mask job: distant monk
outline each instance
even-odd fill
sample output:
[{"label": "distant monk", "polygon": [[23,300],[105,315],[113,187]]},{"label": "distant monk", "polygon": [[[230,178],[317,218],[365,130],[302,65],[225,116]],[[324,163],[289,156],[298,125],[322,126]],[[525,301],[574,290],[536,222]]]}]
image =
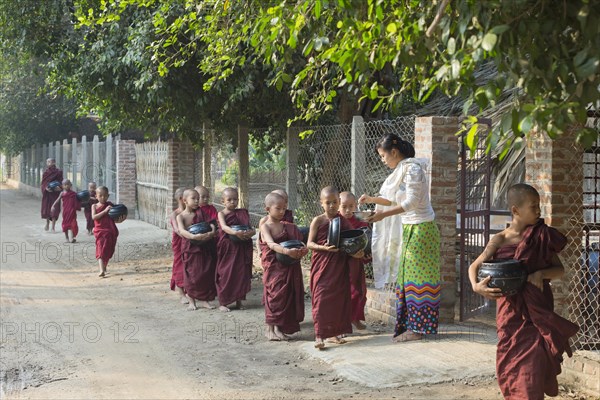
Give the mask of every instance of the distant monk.
[{"label": "distant monk", "polygon": [[49,230],[50,221],[52,224],[52,232],[55,232],[55,224],[60,214],[60,205],[52,211],[52,205],[60,195],[61,189],[60,187],[53,190],[48,190],[48,184],[54,181],[62,182],[63,178],[63,172],[56,167],[55,160],[54,158],[49,158],[46,160],[47,168],[43,174],[41,185],[42,194],[41,217],[46,220],[45,231]]},{"label": "distant monk", "polygon": [[188,304],[189,302],[185,294],[184,288],[184,265],[182,257],[181,248],[182,238],[179,231],[177,220],[177,216],[184,211],[185,207],[183,196],[185,188],[178,188],[174,194],[174,198],[177,202],[178,206],[171,214],[169,219],[172,229],[172,250],[173,254],[172,275],[170,283],[170,289],[173,291],[177,291],[181,304]]},{"label": "distant monk", "polygon": [[90,199],[88,203],[84,205],[84,214],[86,218],[86,229],[89,235],[93,235],[94,222],[91,213],[91,209],[92,205],[97,203],[96,195],[96,191],[97,187],[95,182],[88,182],[88,190],[90,195]]},{"label": "distant monk", "polygon": [[[227,188],[223,191],[222,200],[225,208],[217,214],[220,227],[217,249],[218,254],[216,283],[218,297],[220,305],[219,310],[225,312],[231,311],[227,305],[235,303],[236,308],[241,309],[242,303],[251,287],[253,252],[251,238],[255,234],[255,230],[249,226],[250,222],[248,209],[237,209],[238,201],[238,191],[234,188]],[[246,225],[249,229],[244,231],[234,230],[230,227],[235,225]],[[236,236],[240,241],[233,241],[229,236]]]},{"label": "distant monk", "polygon": [[[62,181],[63,190],[60,194],[59,198],[53,203],[52,208],[53,210],[62,204],[62,230],[65,235],[67,243],[75,243],[78,232],[77,211],[81,210],[81,204],[75,192],[71,190],[72,184],[70,180],[66,179]],[[73,237],[69,238],[69,230],[72,236]]]},{"label": "distant monk", "polygon": [[108,263],[114,254],[119,233],[118,229],[115,222],[108,214],[114,203],[108,201],[109,195],[108,187],[100,186],[97,191],[97,195],[98,203],[92,205],[92,217],[95,224],[94,229],[94,233],[96,244],[96,258],[99,262],[99,266],[100,270],[99,277],[103,278],[106,276]]}]

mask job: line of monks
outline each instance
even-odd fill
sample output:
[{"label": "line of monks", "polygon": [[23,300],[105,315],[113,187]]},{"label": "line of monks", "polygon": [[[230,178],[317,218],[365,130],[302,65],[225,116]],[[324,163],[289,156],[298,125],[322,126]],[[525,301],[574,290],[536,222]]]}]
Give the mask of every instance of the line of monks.
[{"label": "line of monks", "polygon": [[[325,342],[344,343],[344,336],[352,332],[352,327],[364,329],[364,309],[366,302],[366,283],[363,265],[368,261],[363,252],[350,256],[327,242],[330,221],[339,216],[342,230],[355,229],[369,225],[356,219],[353,214],[357,207],[356,197],[350,192],[340,193],[332,187],[322,189],[320,202],[324,212],[312,220],[306,245],[295,248],[284,247],[281,243],[303,239],[303,235],[293,221],[293,212],[287,209],[288,199],[284,190],[275,190],[265,197],[266,216],[259,223],[258,245],[263,272],[263,291],[262,302],[265,308],[266,336],[271,341],[290,340],[290,335],[300,331],[300,324],[304,319],[304,287],[300,260],[312,249],[310,281],[312,312],[315,328],[315,348],[325,348]],[[173,262],[171,289],[178,292],[182,304],[188,304],[188,310],[195,310],[199,307],[216,308],[211,302],[217,298],[221,312],[228,312],[233,308],[242,309],[244,300],[251,289],[253,249],[252,238],[257,232],[250,225],[249,210],[238,208],[238,191],[234,188],[226,188],[222,194],[223,211],[218,212],[210,202],[208,190],[201,185],[191,189],[178,189],[174,195],[179,207],[171,214]],[[189,227],[206,222],[210,227],[200,234]],[[292,262],[281,262],[279,255],[287,256]]]}]

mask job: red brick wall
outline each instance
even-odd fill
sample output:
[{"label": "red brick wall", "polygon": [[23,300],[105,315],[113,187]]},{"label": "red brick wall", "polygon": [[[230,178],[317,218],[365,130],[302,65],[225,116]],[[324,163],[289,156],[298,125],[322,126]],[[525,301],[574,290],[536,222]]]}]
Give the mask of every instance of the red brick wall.
[{"label": "red brick wall", "polygon": [[116,202],[125,204],[128,208],[130,218],[134,216],[137,207],[136,188],[136,165],[135,144],[135,140],[117,140],[116,159],[116,164],[117,168],[116,175],[116,189],[117,195]]},{"label": "red brick wall", "polygon": [[440,320],[444,322],[452,322],[455,318],[455,305],[457,301],[457,284],[458,280],[455,264],[456,257],[455,246],[457,237],[456,230],[456,221],[458,177],[457,173],[458,157],[458,139],[456,135],[458,128],[458,119],[453,117],[418,117],[415,122],[415,145],[416,157],[428,158],[431,162],[431,202],[436,215],[436,222],[440,230],[441,238],[441,260],[440,267],[442,286],[442,300],[440,308]]}]

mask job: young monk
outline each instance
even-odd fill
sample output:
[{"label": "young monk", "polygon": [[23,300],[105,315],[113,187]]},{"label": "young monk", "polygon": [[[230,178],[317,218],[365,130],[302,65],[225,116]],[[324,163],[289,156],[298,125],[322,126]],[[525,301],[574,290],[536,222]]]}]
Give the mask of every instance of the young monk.
[{"label": "young monk", "polygon": [[[350,223],[342,216],[338,212],[340,200],[338,190],[330,186],[322,189],[320,196],[320,203],[325,213],[314,218],[311,222],[307,246],[313,252],[311,262],[310,283],[312,302],[312,312],[315,329],[315,348],[321,349],[325,347],[325,338],[332,343],[344,344],[343,334],[352,333],[350,294],[350,279],[348,269],[348,257],[332,244],[327,242],[329,226],[334,218],[339,217],[341,231],[351,229]],[[363,258],[363,252],[359,252],[352,257]]]},{"label": "young monk", "polygon": [[[218,297],[220,305],[219,309],[224,312],[230,312],[228,305],[234,303],[237,309],[242,309],[242,302],[251,288],[253,250],[251,238],[255,234],[255,230],[251,228],[245,231],[235,231],[230,227],[234,225],[250,225],[249,210],[237,208],[238,202],[238,190],[230,187],[223,191],[222,198],[224,209],[217,214],[220,228],[217,249],[217,265],[216,282]],[[237,236],[242,242],[235,242],[230,239],[229,235]]]},{"label": "young monk", "polygon": [[[265,197],[265,205],[268,216],[266,222],[262,225],[260,235],[261,260],[264,272],[263,277],[264,288],[263,293],[265,308],[265,317],[267,328],[266,336],[270,341],[289,340],[288,335],[298,332],[300,328],[300,323],[304,318],[304,290],[300,259],[308,253],[308,249],[304,247],[296,249],[287,249],[278,244],[288,240],[301,240],[303,236],[294,224],[283,220],[287,208],[285,199],[280,195],[272,192]],[[290,265],[284,265],[277,260],[276,253],[285,254],[298,261]]]},{"label": "young monk", "polygon": [[96,244],[96,260],[98,258],[100,270],[99,277],[105,277],[107,272],[107,266],[114,253],[119,232],[115,223],[108,214],[113,204],[108,200],[109,194],[108,188],[104,186],[100,186],[97,190],[97,197],[98,203],[92,205],[92,217],[94,221],[94,232]]},{"label": "young monk", "polygon": [[[284,198],[285,204],[285,212],[282,221],[288,222],[290,223],[294,223],[293,212],[287,208],[288,206],[288,195],[286,191],[282,189],[276,189],[271,192],[279,195]],[[259,220],[258,231],[257,246],[257,250],[259,254],[261,254],[260,241],[260,236],[261,226],[268,220],[268,214]]]},{"label": "young monk", "polygon": [[186,189],[183,194],[183,200],[185,204],[185,209],[176,217],[179,234],[182,238],[181,247],[181,251],[184,268],[184,289],[189,301],[188,310],[192,311],[197,309],[197,301],[200,301],[200,306],[209,309],[215,309],[210,301],[214,300],[216,294],[215,281],[215,265],[213,251],[204,244],[197,244],[191,241],[208,242],[216,236],[216,226],[212,224],[212,229],[210,232],[201,234],[191,234],[186,230],[190,225],[201,222],[211,222],[201,212],[197,212],[199,201],[199,196],[197,191],[192,189]]},{"label": "young monk", "polygon": [[181,304],[188,304],[189,302],[183,288],[184,284],[184,266],[181,251],[181,247],[182,239],[180,235],[177,221],[177,217],[185,208],[185,204],[183,200],[183,194],[186,188],[178,188],[174,194],[174,198],[177,202],[178,206],[170,215],[169,219],[172,229],[172,246],[173,256],[172,275],[170,283],[170,289],[173,291],[177,291]]},{"label": "young monk", "polygon": [[42,193],[41,214],[42,219],[46,219],[45,231],[48,231],[50,227],[50,222],[52,222],[52,232],[55,232],[55,224],[60,214],[60,208],[58,207],[52,210],[52,206],[60,194],[60,189],[50,190],[47,188],[48,184],[54,181],[62,182],[63,178],[63,171],[56,167],[56,163],[54,158],[47,158],[46,163],[47,167],[42,176],[41,189]]},{"label": "young monk", "polygon": [[[512,186],[508,192],[508,201],[512,214],[512,220],[509,227],[492,238],[482,253],[469,267],[469,279],[475,292],[491,300],[497,300],[497,324],[498,338],[496,366],[498,383],[505,399],[543,399],[545,394],[555,397],[558,393],[557,376],[560,372],[564,351],[571,357],[571,350],[568,341],[578,330],[578,326],[556,314],[553,310],[553,296],[549,281],[563,277],[564,269],[557,255],[566,245],[567,238],[557,230],[546,225],[540,217],[540,196],[532,186],[521,183]],[[528,271],[527,283],[518,294],[508,297],[501,297],[500,289],[488,287],[490,276],[477,283],[477,273],[482,263],[495,258],[500,259],[519,259]]]},{"label": "young monk", "polygon": [[93,204],[97,203],[96,194],[96,189],[97,187],[95,182],[88,182],[88,191],[90,194],[90,199],[88,203],[84,207],[84,216],[85,214],[87,224],[86,227],[88,235],[93,235],[94,221],[91,214],[91,208]]},{"label": "young monk", "polygon": [[[75,193],[72,189],[72,184],[70,180],[66,179],[62,181],[63,190],[52,206],[53,212],[57,207],[60,211],[59,203],[62,203],[62,229],[65,235],[67,243],[75,243],[78,232],[77,215],[77,211],[81,209],[81,205]],[[71,239],[69,236],[69,230],[71,233]]]},{"label": "young monk", "polygon": [[[218,212],[216,208],[210,203],[210,195],[209,190],[205,187],[200,185],[195,187],[195,189],[199,194],[199,206],[198,210],[202,212],[205,217],[210,221],[214,221],[217,225],[218,217]],[[216,241],[215,244],[216,247]]]},{"label": "young monk", "polygon": [[[360,260],[352,257],[349,261],[350,289],[351,297],[351,321],[353,326],[358,330],[363,330],[367,327],[363,322],[365,318],[364,310],[367,299],[366,277],[363,265],[369,260],[366,258]],[[357,201],[356,196],[352,193],[347,191],[340,193],[340,204],[339,213],[348,220],[353,229],[357,229],[370,226],[367,222],[359,221],[352,212],[357,210]]]}]

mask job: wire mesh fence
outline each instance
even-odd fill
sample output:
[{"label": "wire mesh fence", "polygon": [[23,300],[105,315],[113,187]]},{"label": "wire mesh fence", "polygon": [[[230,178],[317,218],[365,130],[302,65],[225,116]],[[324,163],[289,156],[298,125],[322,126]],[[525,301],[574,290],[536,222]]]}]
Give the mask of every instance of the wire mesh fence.
[{"label": "wire mesh fence", "polygon": [[[566,269],[567,273],[568,287],[566,296],[569,318],[578,324],[580,328],[575,340],[575,347],[579,349],[592,350],[600,350],[600,290],[599,279],[600,229],[600,140],[590,149],[583,150],[574,145],[568,152],[578,158],[568,163],[573,168],[568,172],[567,181],[575,180],[581,190],[567,191],[562,194],[568,197],[567,201],[570,205],[566,215],[569,215],[567,236],[572,240],[563,253],[562,260],[568,262]],[[593,127],[600,133],[600,118],[588,118],[588,126]],[[573,179],[572,174],[581,178]],[[580,159],[583,151],[583,160]]]}]

